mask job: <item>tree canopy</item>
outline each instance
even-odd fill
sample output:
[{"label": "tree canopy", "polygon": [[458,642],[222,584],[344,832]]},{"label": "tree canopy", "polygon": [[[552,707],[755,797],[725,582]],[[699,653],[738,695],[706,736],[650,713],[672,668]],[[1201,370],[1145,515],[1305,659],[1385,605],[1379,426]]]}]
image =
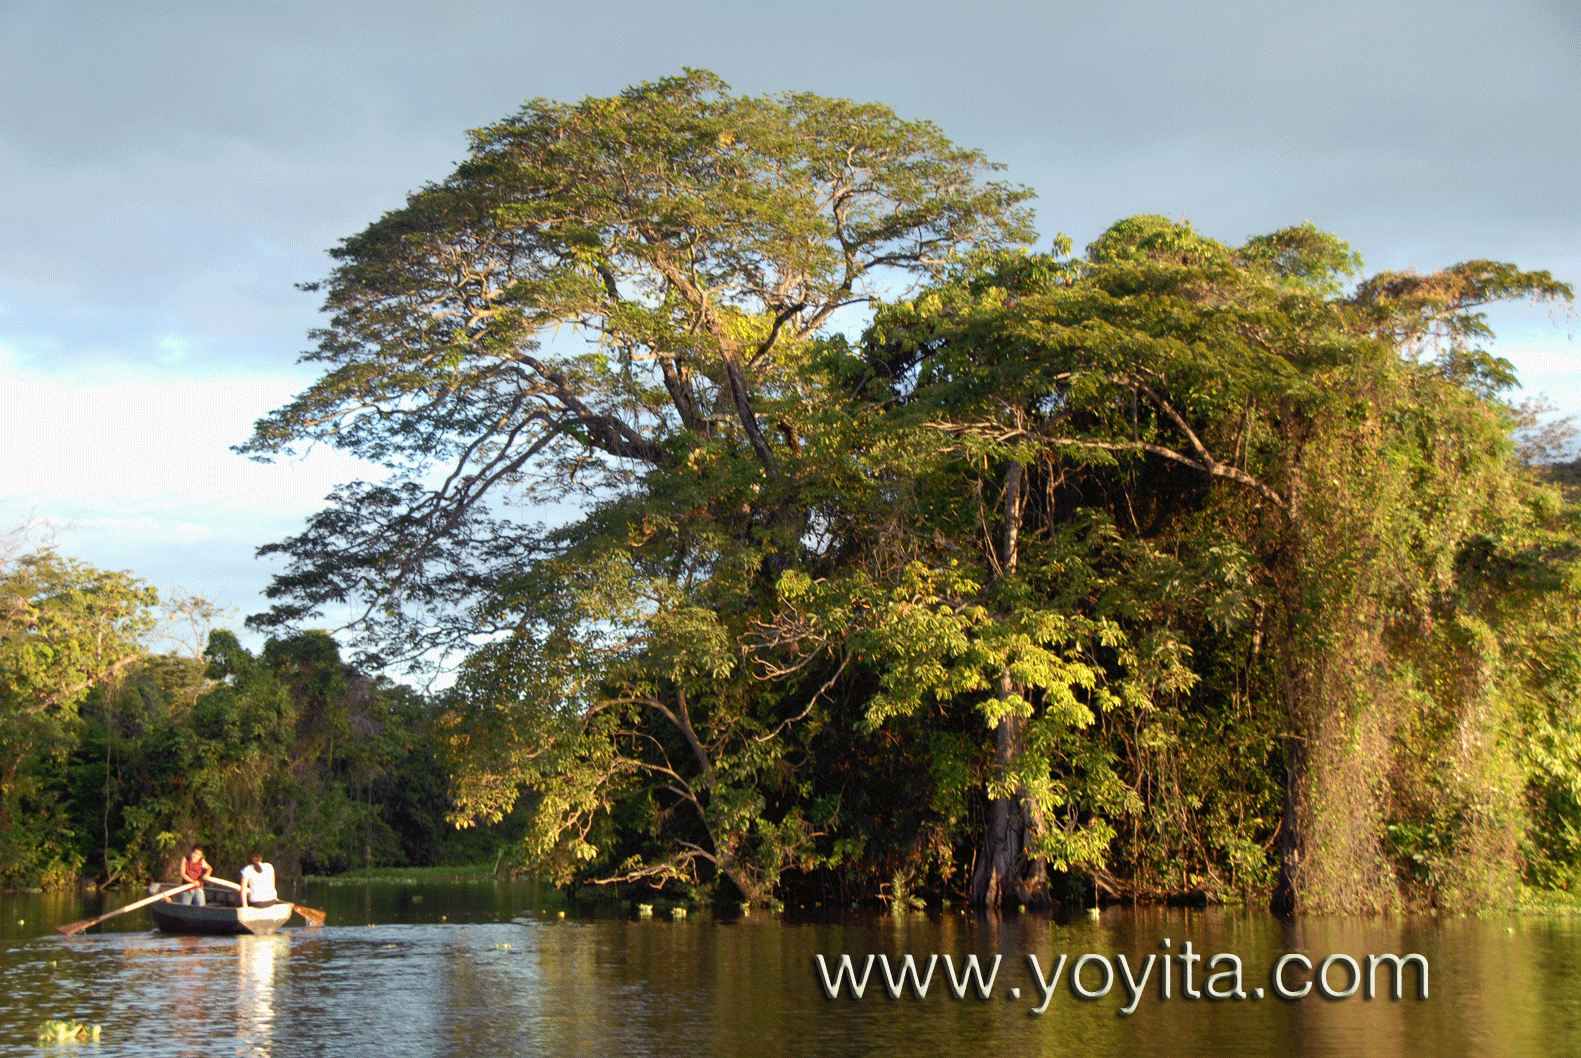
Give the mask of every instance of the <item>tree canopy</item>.
[{"label": "tree canopy", "polygon": [[346,486],[302,536],[265,550],[289,554],[292,570],[274,588],[281,603],[255,623],[267,628],[304,616],[324,602],[354,597],[399,603],[367,607],[362,620],[376,640],[412,657],[435,645],[465,641],[481,629],[476,612],[456,621],[456,604],[492,589],[536,542],[515,520],[496,516],[505,503],[605,496],[633,486],[646,472],[716,455],[729,457],[735,474],[777,481],[808,397],[799,379],[808,341],[845,309],[942,270],[960,252],[1030,239],[1029,191],[984,178],[995,169],[979,153],[953,146],[931,123],[901,120],[887,107],[803,94],[735,98],[714,74],[692,71],[610,97],[566,104],[535,99],[506,121],[473,132],[469,160],[333,251],[339,265],[323,285],[331,319],[307,360],[326,365],[323,377],[298,399],[261,422],[242,452],[269,459],[304,441],[327,442],[393,469],[389,482]]}]

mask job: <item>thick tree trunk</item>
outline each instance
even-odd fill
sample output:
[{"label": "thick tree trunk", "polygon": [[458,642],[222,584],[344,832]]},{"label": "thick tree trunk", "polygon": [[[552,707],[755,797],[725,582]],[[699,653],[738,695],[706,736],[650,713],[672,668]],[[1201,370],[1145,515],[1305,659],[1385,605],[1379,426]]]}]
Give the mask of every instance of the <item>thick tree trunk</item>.
[{"label": "thick tree trunk", "polygon": [[[994,798],[990,804],[984,842],[972,882],[972,904],[992,910],[1013,903],[1036,909],[1046,909],[1050,904],[1046,862],[1043,857],[1027,857],[1027,847],[1043,830],[1042,808],[1019,783],[1009,797]],[[1019,530],[1021,524],[1024,471],[1019,463],[1011,462],[1006,472],[1003,518],[999,551],[1000,577],[1013,576],[1017,567]],[[1001,786],[1012,773],[1023,750],[1022,734],[1025,721],[1019,717],[1004,715],[995,729],[996,752],[995,769]],[[998,697],[1003,701],[1019,691],[1007,670],[1001,674]]]},{"label": "thick tree trunk", "polygon": [[1286,741],[1286,784],[1280,830],[1280,869],[1277,883],[1270,902],[1270,910],[1277,915],[1293,915],[1301,908],[1300,884],[1305,832],[1305,822],[1301,794],[1306,782],[1306,757],[1304,744],[1296,737]]},{"label": "thick tree trunk", "polygon": [[[988,824],[972,882],[972,903],[991,910],[1014,904],[1040,910],[1047,909],[1050,903],[1046,861],[1042,856],[1028,857],[1027,846],[1043,831],[1042,809],[1023,787],[1018,786],[1013,797],[994,798],[990,804]],[[1021,736],[1024,723],[1020,718],[1007,716],[1001,720],[996,730],[996,769],[1002,779],[1012,768],[1023,747]],[[1007,672],[1001,679],[1001,698],[1015,690]]]},{"label": "thick tree trunk", "polygon": [[773,887],[764,885],[744,869],[733,853],[725,845],[715,839],[715,846],[719,854],[716,859],[716,866],[735,886],[745,901],[757,907],[767,906],[773,895]]}]

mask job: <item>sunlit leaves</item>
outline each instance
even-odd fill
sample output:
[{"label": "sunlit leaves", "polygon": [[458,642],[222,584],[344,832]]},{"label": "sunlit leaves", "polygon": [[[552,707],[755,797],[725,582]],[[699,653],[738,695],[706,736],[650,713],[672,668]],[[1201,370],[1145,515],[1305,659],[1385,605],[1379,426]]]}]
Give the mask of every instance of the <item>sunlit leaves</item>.
[{"label": "sunlit leaves", "polygon": [[[1030,238],[1025,190],[982,179],[994,169],[978,152],[953,146],[930,123],[902,120],[886,107],[804,94],[738,98],[704,70],[569,104],[534,99],[512,117],[472,133],[472,153],[446,181],[425,188],[333,252],[340,265],[323,285],[331,318],[308,357],[327,371],[307,392],[260,423],[244,451],[264,459],[304,443],[328,442],[389,468],[395,476],[384,487],[353,486],[303,535],[270,548],[293,559],[260,626],[286,628],[329,602],[380,597],[394,608],[384,619],[371,607],[356,624],[389,655],[419,658],[437,642],[466,640],[447,618],[457,600],[532,560],[532,551],[490,550],[472,530],[498,519],[507,503],[597,497],[639,488],[640,477],[703,448],[752,463],[770,480],[797,451],[807,393],[800,370],[806,344],[842,306],[865,303],[879,290],[936,273],[960,253]],[[387,562],[361,531],[369,524],[396,529],[401,561]]]},{"label": "sunlit leaves", "polygon": [[30,713],[49,709],[70,710],[90,687],[104,679],[140,653],[137,637],[155,625],[149,609],[158,603],[156,591],[127,574],[99,570],[48,550],[27,553],[0,567],[0,702],[8,711]]}]

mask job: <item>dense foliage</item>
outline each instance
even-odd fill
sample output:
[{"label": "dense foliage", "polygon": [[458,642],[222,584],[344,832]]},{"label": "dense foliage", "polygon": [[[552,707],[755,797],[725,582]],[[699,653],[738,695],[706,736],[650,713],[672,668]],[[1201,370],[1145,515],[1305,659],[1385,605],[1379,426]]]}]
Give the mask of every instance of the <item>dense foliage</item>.
[{"label": "dense foliage", "polygon": [[1276,904],[1286,908],[1378,909],[1404,900],[1468,905],[1508,900],[1514,891],[1527,751],[1522,707],[1535,687],[1531,670],[1574,634],[1574,537],[1552,494],[1529,484],[1515,458],[1509,410],[1492,398],[1511,383],[1508,367],[1475,344],[1488,335],[1476,308],[1508,296],[1569,297],[1548,275],[1474,261],[1425,277],[1383,274],[1343,290],[1358,263],[1342,243],[1304,226],[1228,247],[1158,217],[1117,223],[1078,260],[1017,255],[978,262],[922,298],[882,309],[849,376],[882,407],[892,444],[905,450],[864,516],[863,562],[828,574],[792,623],[842,626],[840,642],[878,644],[880,692],[864,706],[867,725],[957,700],[964,688],[998,740],[987,783],[995,801],[973,896],[997,903],[1008,880],[1023,903],[1042,897],[1044,863],[1106,874],[1117,892],[1263,889],[1278,842]]},{"label": "dense foliage", "polygon": [[[1489,352],[1481,305],[1511,297],[1569,300],[1568,285],[1494,261],[1366,278],[1345,243],[1305,225],[1229,246],[1158,217],[1121,221],[1080,256],[1027,253],[1026,192],[985,181],[986,161],[882,107],[804,96],[733,98],[711,74],[692,73],[573,105],[537,101],[475,136],[471,159],[339,248],[317,350],[324,379],[259,426],[246,451],[265,459],[302,440],[332,443],[391,467],[388,482],[348,486],[301,536],[272,547],[293,560],[262,627],[290,626],[328,600],[361,599],[363,643],[381,658],[466,654],[443,721],[462,826],[526,810],[525,861],[560,882],[675,885],[769,901],[796,884],[904,905],[921,893],[1034,905],[1095,887],[1124,896],[1269,894],[1286,910],[1507,903],[1521,881],[1573,885],[1578,864],[1577,561],[1575,510],[1532,476],[1511,438],[1522,413],[1499,400],[1514,375]],[[573,498],[581,505],[551,530],[521,521],[512,505]],[[830,330],[839,308],[866,303],[872,315],[859,340]]]},{"label": "dense foliage", "polygon": [[257,849],[272,859],[285,877],[371,865],[425,865],[493,859],[510,830],[459,836],[447,823],[449,776],[435,750],[435,712],[428,700],[383,678],[369,680],[341,662],[335,641],[320,631],[272,641],[255,658],[227,631],[212,632],[203,657],[150,653],[141,639],[156,625],[156,593],[128,574],[103,572],[22,540],[0,567],[0,699],[5,769],[0,786],[0,887],[66,885],[85,875],[106,884],[172,876],[175,859],[198,841],[216,865],[229,871]]},{"label": "dense foliage", "polygon": [[0,538],[0,885],[27,878],[58,885],[75,877],[83,861],[68,839],[73,830],[69,808],[50,779],[74,746],[78,704],[97,686],[134,664],[141,653],[137,637],[153,625],[148,609],[156,597],[147,586],[126,575],[97,570],[35,545],[21,529]]}]

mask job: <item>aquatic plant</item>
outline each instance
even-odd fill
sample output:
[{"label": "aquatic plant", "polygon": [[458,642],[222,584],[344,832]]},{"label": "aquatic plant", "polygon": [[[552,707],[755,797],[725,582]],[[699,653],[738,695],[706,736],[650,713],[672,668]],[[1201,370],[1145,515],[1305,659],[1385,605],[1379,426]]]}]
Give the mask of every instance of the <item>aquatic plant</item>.
[{"label": "aquatic plant", "polygon": [[40,1042],[49,1043],[98,1041],[101,1035],[102,1025],[92,1025],[72,1020],[49,1019],[41,1025],[38,1036]]}]

